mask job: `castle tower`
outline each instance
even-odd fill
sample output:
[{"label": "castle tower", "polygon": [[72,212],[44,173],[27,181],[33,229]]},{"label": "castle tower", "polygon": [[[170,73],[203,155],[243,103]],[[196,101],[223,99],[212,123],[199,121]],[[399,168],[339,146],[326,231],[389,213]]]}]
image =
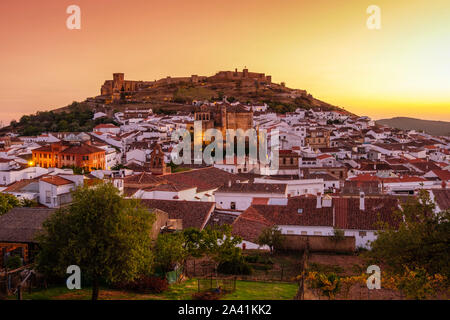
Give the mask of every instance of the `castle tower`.
[{"label": "castle tower", "polygon": [[124,86],[124,73],[114,73],[113,76],[113,90],[117,90],[120,91]]}]

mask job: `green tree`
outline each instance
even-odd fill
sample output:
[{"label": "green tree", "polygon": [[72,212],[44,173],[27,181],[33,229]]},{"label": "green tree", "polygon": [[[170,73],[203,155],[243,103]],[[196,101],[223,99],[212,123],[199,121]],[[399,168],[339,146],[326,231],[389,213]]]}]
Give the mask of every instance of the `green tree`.
[{"label": "green tree", "polygon": [[225,225],[218,227],[207,227],[200,231],[200,230],[192,228],[184,230],[183,234],[184,236],[184,247],[186,251],[186,256],[197,257],[197,258],[206,256],[213,260],[217,266],[221,263],[228,261],[234,261],[241,256],[241,249],[237,245],[241,243],[242,239],[239,237],[232,235],[232,230],[230,225]]},{"label": "green tree", "polygon": [[14,196],[10,194],[2,193],[0,193],[0,216],[4,214],[13,208],[21,206],[21,204],[19,200]]},{"label": "green tree", "polygon": [[173,270],[177,263],[183,263],[186,256],[186,250],[183,246],[184,242],[184,237],[182,233],[164,233],[159,235],[156,242],[155,251],[155,263],[157,268],[164,274]]},{"label": "green tree", "polygon": [[262,231],[257,240],[258,245],[262,246],[266,245],[270,248],[270,253],[273,254],[274,250],[275,250],[281,247],[284,241],[284,238],[282,234],[280,229],[276,226],[272,226],[272,227],[267,228]]},{"label": "green tree", "polygon": [[426,190],[421,190],[418,197],[411,199],[408,202],[401,204],[402,210],[396,213],[398,224],[398,228],[392,225],[384,224],[380,225],[381,231],[378,232],[376,240],[371,243],[372,250],[368,251],[366,254],[372,262],[385,264],[393,273],[398,274],[404,273],[406,267],[413,269],[418,269],[422,268],[430,274],[441,274],[449,278],[450,276],[450,233],[450,211],[439,212],[435,212],[435,206]]},{"label": "green tree", "polygon": [[202,245],[201,246],[202,241],[202,237],[204,233],[198,229],[193,227],[191,228],[187,228],[183,230],[184,242],[183,246],[186,252],[186,256],[198,258],[202,257],[205,253],[205,251]]},{"label": "green tree", "polygon": [[37,237],[41,249],[36,260],[38,270],[47,275],[54,275],[65,276],[66,268],[73,264],[80,266],[82,275],[92,280],[92,299],[97,301],[99,293],[99,281],[105,281],[111,283],[123,281],[132,281],[142,275],[148,274],[151,270],[153,260],[150,235],[155,216],[140,204],[138,200],[127,200],[122,197],[117,189],[110,183],[103,183],[90,188],[86,186],[78,188],[73,194],[73,202],[69,207],[60,209],[44,223],[44,232]]}]

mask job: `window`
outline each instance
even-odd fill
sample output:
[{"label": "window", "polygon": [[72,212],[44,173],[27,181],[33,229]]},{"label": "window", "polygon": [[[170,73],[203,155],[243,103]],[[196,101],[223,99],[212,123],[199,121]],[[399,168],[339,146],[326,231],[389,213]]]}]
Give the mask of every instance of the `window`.
[{"label": "window", "polygon": [[316,231],[315,230],[314,235],[322,235],[322,232],[318,231]]},{"label": "window", "polygon": [[51,191],[46,191],[46,197],[45,202],[47,203],[51,203]]},{"label": "window", "polygon": [[294,234],[294,231],[292,230],[287,230],[287,234]]},{"label": "window", "polygon": [[359,231],[359,236],[363,238],[364,237],[367,235],[366,231]]},{"label": "window", "polygon": [[230,204],[230,208],[233,210],[237,209],[236,208],[236,202],[231,202]]},{"label": "window", "polygon": [[308,234],[307,231],[301,231],[301,235],[307,235]]}]

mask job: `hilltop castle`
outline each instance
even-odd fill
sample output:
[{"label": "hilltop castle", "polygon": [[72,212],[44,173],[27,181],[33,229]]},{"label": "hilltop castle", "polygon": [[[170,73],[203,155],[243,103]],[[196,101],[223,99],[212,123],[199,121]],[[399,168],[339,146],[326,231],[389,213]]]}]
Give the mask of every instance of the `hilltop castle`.
[{"label": "hilltop castle", "polygon": [[249,85],[253,85],[256,83],[263,85],[272,83],[271,76],[261,73],[249,72],[246,68],[241,72],[236,71],[219,71],[214,75],[209,77],[205,76],[192,75],[189,77],[167,77],[159,80],[151,81],[141,81],[125,80],[124,73],[113,73],[113,80],[106,80],[101,87],[101,96],[107,97],[113,101],[117,101],[121,99],[123,95],[144,90],[151,87],[163,86],[172,84],[187,83],[215,82],[234,81],[240,81],[242,86]]}]

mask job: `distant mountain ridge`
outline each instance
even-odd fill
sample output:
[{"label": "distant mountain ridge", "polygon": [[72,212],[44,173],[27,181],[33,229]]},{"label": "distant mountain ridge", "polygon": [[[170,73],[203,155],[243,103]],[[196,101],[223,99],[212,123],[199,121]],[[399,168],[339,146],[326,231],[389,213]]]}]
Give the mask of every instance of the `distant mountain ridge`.
[{"label": "distant mountain ridge", "polygon": [[376,121],[377,124],[383,125],[404,130],[412,130],[423,131],[429,134],[439,136],[445,135],[450,136],[450,122],[442,121],[428,120],[424,120],[415,118],[403,117],[396,117],[388,119],[381,119]]}]

